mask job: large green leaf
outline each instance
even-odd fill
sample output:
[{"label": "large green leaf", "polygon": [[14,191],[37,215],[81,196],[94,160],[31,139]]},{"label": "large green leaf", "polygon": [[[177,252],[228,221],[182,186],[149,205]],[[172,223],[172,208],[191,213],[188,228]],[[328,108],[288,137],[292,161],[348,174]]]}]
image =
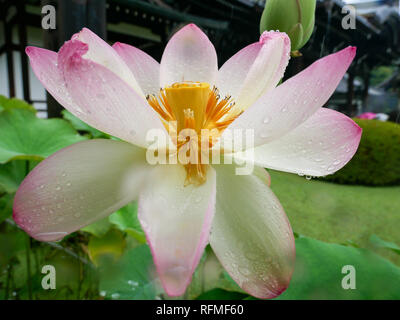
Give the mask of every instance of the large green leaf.
[{"label": "large green leaf", "polygon": [[109,221],[109,217],[106,217],[91,224],[79,230],[87,232],[97,237],[103,237],[110,229],[112,225],[111,225]]},{"label": "large green leaf", "polygon": [[5,163],[11,160],[21,159],[36,160],[41,160],[60,149],[77,142],[87,139],[81,136],[73,129],[69,123],[62,119],[39,119],[32,111],[25,109],[14,108],[12,109],[4,109],[0,114],[0,163]]},{"label": "large green leaf", "polygon": [[[295,271],[289,287],[278,299],[400,299],[400,268],[368,250],[334,244],[327,243],[304,237],[296,240],[296,262]],[[342,274],[342,268],[348,265],[354,266],[356,273],[356,289],[343,289],[342,285],[342,281],[348,272]]]},{"label": "large green leaf", "polygon": [[36,113],[36,109],[31,105],[24,101],[16,98],[11,98],[11,99],[4,96],[0,95],[0,112],[2,112],[6,110],[17,109],[23,109],[33,112],[31,113]]},{"label": "large green leaf", "polygon": [[117,263],[103,263],[100,268],[100,292],[103,297],[110,299],[120,299],[133,300],[140,299],[144,300],[151,299],[155,299],[162,291],[154,269],[153,262],[149,247],[146,245],[140,245],[140,246],[127,250]]},{"label": "large green leaf", "polygon": [[0,165],[0,192],[13,193],[18,189],[19,185],[30,170],[29,162],[21,160],[16,161],[12,161],[8,163]]},{"label": "large green leaf", "polygon": [[117,228],[131,236],[141,243],[145,243],[146,239],[137,216],[137,202],[133,202],[120,209],[116,212],[109,216],[110,223],[115,224]]},{"label": "large green leaf", "polygon": [[375,247],[388,249],[398,254],[400,254],[400,246],[393,242],[386,241],[382,239],[376,235],[371,235],[370,239],[369,240]]}]

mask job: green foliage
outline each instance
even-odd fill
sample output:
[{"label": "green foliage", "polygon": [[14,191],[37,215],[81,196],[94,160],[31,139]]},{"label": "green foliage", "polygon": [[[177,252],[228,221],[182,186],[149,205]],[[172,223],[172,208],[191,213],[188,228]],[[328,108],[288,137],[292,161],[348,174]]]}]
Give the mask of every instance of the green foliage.
[{"label": "green foliage", "polygon": [[375,186],[391,185],[400,183],[400,125],[396,123],[362,119],[354,119],[357,124],[363,129],[360,145],[353,159],[343,168],[334,174],[326,177],[326,180],[344,184],[355,184]]},{"label": "green foliage", "polygon": [[[400,299],[400,268],[368,250],[324,242],[306,237],[296,238],[296,263],[294,273],[288,289],[276,299],[281,300],[299,299],[303,300],[314,299]],[[219,283],[215,283],[215,287],[202,293],[197,299],[225,299],[243,299],[247,296],[243,291],[234,287],[227,288],[221,287]],[[344,290],[341,283],[347,272],[342,274],[342,268],[347,265],[354,266],[355,270],[356,290]],[[236,297],[232,296],[232,292],[240,293]]]},{"label": "green foliage", "polygon": [[91,224],[79,230],[84,231],[93,235],[97,237],[102,237],[110,230],[111,226],[110,222],[109,221],[109,217],[106,217]]},{"label": "green foliage", "polygon": [[140,299],[145,300],[154,299],[162,293],[162,290],[154,268],[153,262],[149,247],[146,245],[142,245],[135,248],[128,249],[117,263],[105,262],[100,267],[100,292],[102,296],[108,299],[124,299],[131,300]]},{"label": "green foliage", "polygon": [[374,246],[391,250],[397,254],[399,254],[400,256],[400,246],[392,242],[386,241],[382,239],[376,235],[371,235],[370,239],[369,240]]},{"label": "green foliage", "polygon": [[4,96],[0,95],[0,113],[7,110],[18,109],[22,109],[30,111],[34,113],[36,113],[36,109],[31,105],[24,101],[16,98],[8,98]]},{"label": "green foliage", "polygon": [[7,218],[11,217],[12,213],[13,200],[14,198],[12,194],[5,194],[1,197],[0,198],[0,223],[7,219]]},{"label": "green foliage", "polygon": [[7,104],[2,106],[2,110],[0,114],[0,163],[5,163],[9,161],[18,159],[33,160],[41,160],[53,153],[67,146],[80,141],[85,140],[85,138],[81,136],[71,127],[69,123],[61,119],[41,119],[37,118],[35,112],[26,106],[25,102],[13,99],[13,109]]},{"label": "green foliage", "polygon": [[14,160],[0,166],[0,192],[11,193],[15,193],[19,186],[22,181],[28,172],[29,172],[39,163],[36,161]]},{"label": "green foliage", "polygon": [[[269,170],[271,177],[271,188],[279,199],[289,219],[292,228],[297,232],[305,236],[333,243],[343,243],[349,240],[365,248],[370,248],[369,237],[373,234],[400,244],[400,234],[399,230],[400,220],[400,186],[382,187],[371,187],[352,185],[340,185],[317,180],[308,180],[297,175]],[[380,250],[379,253],[400,266],[400,256],[386,250]]]},{"label": "green foliage", "polygon": [[395,71],[395,67],[389,66],[380,66],[378,67],[373,69],[371,73],[371,77],[370,84],[372,86],[376,86],[380,84],[384,81],[388,79],[393,75]]},{"label": "green foliage", "polygon": [[125,232],[141,243],[145,243],[146,239],[137,216],[137,202],[133,202],[120,209],[113,214],[109,216],[109,222],[114,225],[120,230]]},{"label": "green foliage", "polygon": [[[297,255],[295,270],[289,288],[277,299],[389,299],[400,299],[400,268],[386,260],[365,249],[361,249],[335,244],[331,244],[308,238],[300,238],[296,240],[296,249]],[[356,290],[344,290],[342,287],[342,279],[347,274],[342,274],[342,268],[347,265],[355,266],[356,274]]]},{"label": "green foliage", "polygon": [[88,253],[91,260],[97,265],[99,264],[102,259],[105,259],[114,261],[118,259],[122,254],[124,250],[126,244],[123,233],[115,229],[111,229],[102,237],[91,236],[88,246]]}]

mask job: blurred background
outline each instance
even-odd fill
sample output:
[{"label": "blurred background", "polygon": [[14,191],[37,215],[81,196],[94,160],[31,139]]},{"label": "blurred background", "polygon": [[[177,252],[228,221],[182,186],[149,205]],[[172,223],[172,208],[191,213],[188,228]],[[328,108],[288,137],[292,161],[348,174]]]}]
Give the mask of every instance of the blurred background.
[{"label": "blurred background", "polygon": [[[117,41],[130,44],[143,50],[159,61],[168,40],[172,34],[187,23],[194,23],[204,30],[215,46],[220,66],[241,48],[258,40],[260,33],[260,20],[267,3],[263,0],[0,0],[0,299],[167,299],[154,273],[151,256],[136,216],[137,204],[132,203],[106,218],[67,237],[59,243],[40,243],[30,238],[16,226],[12,219],[12,206],[14,194],[25,175],[43,159],[63,147],[83,139],[111,137],[85,124],[64,109],[49,95],[33,73],[24,49],[31,45],[58,51],[64,42],[86,26],[111,44]],[[318,59],[351,45],[357,47],[357,56],[334,94],[325,106],[339,111],[353,118],[364,130],[359,150],[349,164],[333,175],[318,179],[269,170],[272,178],[271,187],[283,205],[295,233],[297,254],[296,270],[290,286],[280,299],[400,299],[400,8],[399,0],[316,0],[315,23],[304,46],[294,49],[284,80],[296,74]],[[230,278],[219,264],[208,247],[184,299],[251,299]],[[43,265],[54,265],[57,270],[57,290],[43,290],[41,269]],[[341,284],[343,276],[341,270],[344,265],[355,265],[357,272],[357,290],[345,290]],[[43,21],[51,11],[43,10],[50,4],[55,10],[55,28],[43,28]],[[50,20],[45,20],[45,27],[51,25]],[[11,149],[17,156],[8,156]]]}]

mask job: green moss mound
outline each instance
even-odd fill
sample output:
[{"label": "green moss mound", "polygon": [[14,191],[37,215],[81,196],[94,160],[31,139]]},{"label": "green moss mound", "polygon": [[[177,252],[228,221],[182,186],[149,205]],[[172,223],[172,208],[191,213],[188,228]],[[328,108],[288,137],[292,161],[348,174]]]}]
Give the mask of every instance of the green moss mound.
[{"label": "green moss mound", "polygon": [[343,184],[353,184],[373,186],[396,185],[400,184],[400,125],[396,123],[362,119],[353,119],[363,130],[363,132],[359,148],[352,160],[343,168],[333,175],[325,177],[325,180]]}]

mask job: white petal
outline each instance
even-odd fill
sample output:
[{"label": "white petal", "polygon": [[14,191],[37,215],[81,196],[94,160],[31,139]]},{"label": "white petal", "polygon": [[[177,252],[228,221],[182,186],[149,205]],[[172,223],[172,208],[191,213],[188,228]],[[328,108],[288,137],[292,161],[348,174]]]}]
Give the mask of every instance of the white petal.
[{"label": "white petal", "polygon": [[190,185],[184,186],[186,172],[182,165],[162,165],[154,168],[148,178],[147,183],[142,190],[139,197],[138,216],[150,246],[159,276],[166,292],[171,296],[178,296],[184,293],[208,241],[209,232],[215,209],[215,191],[216,177],[214,169],[209,168],[206,182],[199,186]]},{"label": "white petal", "polygon": [[[317,61],[307,68],[274,89],[269,91],[261,97],[249,108],[231,124],[223,135],[223,138],[231,131],[235,129],[247,129],[254,130],[254,146],[262,145],[281,137],[304,122],[310,117],[323,105],[324,105],[334,91],[354,58],[356,50],[354,47],[349,47],[339,52],[325,57]],[[247,149],[250,146],[245,145],[243,149]]]},{"label": "white petal", "polygon": [[292,131],[281,138],[261,146],[256,147],[253,154],[251,149],[237,154],[233,156],[241,161],[245,160],[260,166],[267,167],[272,169],[295,173],[313,176],[322,176],[333,173],[340,169],[348,163],[357,150],[360,141],[362,130],[353,120],[342,114],[336,111],[324,108],[322,108],[304,123]]},{"label": "white petal", "polygon": [[139,49],[129,45],[122,43],[116,42],[113,47],[125,62],[134,76],[138,82],[142,90],[145,95],[152,94],[158,94],[160,89],[159,84],[159,71],[160,67],[159,63],[150,56],[144,52]]},{"label": "white petal", "polygon": [[217,173],[217,205],[210,238],[210,243],[219,260],[227,271],[240,287],[252,295],[259,298],[272,298],[282,293],[288,287],[294,267],[295,254],[294,239],[292,231],[283,209],[278,200],[265,183],[255,175],[235,175],[234,165],[220,165],[216,167]]},{"label": "white petal", "polygon": [[72,145],[61,150],[44,160],[29,174],[21,184],[15,196],[13,211],[14,211],[14,219],[21,228],[34,238],[41,241],[52,241],[61,239],[66,235],[100,219],[105,217],[126,204],[137,198],[140,188],[148,167],[145,161],[145,151],[125,142],[98,139],[85,141]]},{"label": "white petal", "polygon": [[160,87],[165,87],[177,82],[189,81],[198,82],[206,82],[213,86],[217,75],[217,56],[214,47],[206,35],[194,24],[189,24],[180,30],[171,38],[166,47],[162,57],[160,69]]},{"label": "white petal", "polygon": [[217,87],[222,96],[231,96],[240,110],[244,110],[251,105],[263,94],[274,88],[282,78],[290,56],[290,40],[285,33],[275,32],[264,32],[260,38],[260,41],[252,44],[242,49],[225,63],[218,72]]}]

